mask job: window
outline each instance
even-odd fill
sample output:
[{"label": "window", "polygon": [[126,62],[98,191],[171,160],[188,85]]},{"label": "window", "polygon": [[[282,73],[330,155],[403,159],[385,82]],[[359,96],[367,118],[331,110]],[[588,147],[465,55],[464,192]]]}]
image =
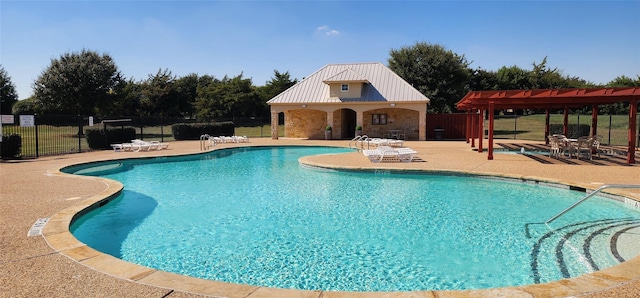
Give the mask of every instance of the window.
[{"label": "window", "polygon": [[348,92],[349,90],[349,85],[347,84],[342,84],[341,87],[341,91],[344,92]]},{"label": "window", "polygon": [[386,125],[387,123],[387,114],[372,114],[372,124],[375,125]]}]

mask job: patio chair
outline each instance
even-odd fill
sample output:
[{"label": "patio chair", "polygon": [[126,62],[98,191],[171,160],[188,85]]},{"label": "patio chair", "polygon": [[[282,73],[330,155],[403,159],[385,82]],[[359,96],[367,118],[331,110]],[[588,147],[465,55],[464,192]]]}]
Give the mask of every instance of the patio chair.
[{"label": "patio chair", "polygon": [[561,151],[560,146],[560,142],[556,136],[550,135],[548,137],[550,148],[549,156],[558,158],[560,155]]},{"label": "patio chair", "polygon": [[601,151],[600,146],[603,140],[603,137],[599,135],[597,135],[593,137],[592,150],[592,155],[593,153],[597,154],[598,158],[600,158],[600,153]]},{"label": "patio chair", "polygon": [[574,149],[576,154],[576,158],[580,160],[580,156],[583,152],[587,157],[588,155],[589,160],[592,160],[592,147],[594,142],[594,138],[592,137],[584,136],[578,138],[576,143],[574,143],[575,145]]}]

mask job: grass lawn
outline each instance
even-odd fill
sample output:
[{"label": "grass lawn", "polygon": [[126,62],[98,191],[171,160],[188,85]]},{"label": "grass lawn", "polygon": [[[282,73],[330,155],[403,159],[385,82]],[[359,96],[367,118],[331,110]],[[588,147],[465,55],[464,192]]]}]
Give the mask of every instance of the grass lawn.
[{"label": "grass lawn", "polygon": [[[494,122],[494,138],[544,141],[545,114],[536,115],[520,116],[516,118],[497,118]],[[626,115],[600,115],[598,118],[597,134],[603,136],[604,144],[619,145],[628,145],[628,140],[627,138],[629,117]],[[574,125],[578,124],[591,126],[591,115],[580,115],[578,123],[578,115],[569,115],[569,124]],[[550,124],[555,124],[562,125],[564,117],[562,114],[550,114]],[[487,123],[484,127],[488,127]]]}]

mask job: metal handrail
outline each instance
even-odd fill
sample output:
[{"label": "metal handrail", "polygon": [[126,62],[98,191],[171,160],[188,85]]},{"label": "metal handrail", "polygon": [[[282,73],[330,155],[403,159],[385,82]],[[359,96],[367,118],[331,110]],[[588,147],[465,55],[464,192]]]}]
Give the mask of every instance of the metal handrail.
[{"label": "metal handrail", "polygon": [[612,184],[608,185],[604,185],[595,190],[581,199],[565,209],[560,212],[546,221],[545,220],[545,224],[548,224],[572,209],[581,203],[595,195],[597,193],[607,188],[640,188],[640,185],[618,184]]}]

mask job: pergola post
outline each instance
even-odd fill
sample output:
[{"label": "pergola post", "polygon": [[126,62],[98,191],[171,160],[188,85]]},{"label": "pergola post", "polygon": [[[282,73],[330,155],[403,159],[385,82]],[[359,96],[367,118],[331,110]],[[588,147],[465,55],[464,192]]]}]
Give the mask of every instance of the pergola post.
[{"label": "pergola post", "polygon": [[545,113],[545,144],[548,145],[549,145],[549,140],[548,136],[550,135],[550,112],[549,108],[546,108]]},{"label": "pergola post", "polygon": [[564,112],[563,129],[563,135],[567,136],[568,138],[568,107],[565,106],[564,108]]},{"label": "pergola post", "polygon": [[484,119],[483,114],[484,111],[481,107],[478,111],[478,131],[477,129],[478,135],[478,153],[482,153],[483,151],[483,139],[484,135],[483,122]]},{"label": "pergola post", "polygon": [[637,122],[637,118],[638,100],[631,100],[629,108],[630,109],[629,114],[629,121],[628,140],[627,159],[627,163],[631,164],[635,164],[635,158],[636,136],[637,132],[636,130]]},{"label": "pergola post", "polygon": [[469,109],[467,109],[466,122],[466,127],[465,132],[466,142],[469,143],[470,143],[470,139],[471,121],[471,110]]},{"label": "pergola post", "polygon": [[494,102],[489,102],[488,113],[489,119],[488,140],[488,160],[493,160],[493,139],[494,119]]},{"label": "pergola post", "polygon": [[592,117],[591,132],[591,136],[595,137],[597,134],[597,126],[598,120],[597,122],[598,114],[598,109],[597,105],[593,105],[592,108]]},{"label": "pergola post", "polygon": [[473,149],[476,145],[475,144],[475,129],[476,123],[475,119],[476,115],[475,110],[472,109],[471,112],[471,123],[470,132],[471,142],[471,146]]}]

